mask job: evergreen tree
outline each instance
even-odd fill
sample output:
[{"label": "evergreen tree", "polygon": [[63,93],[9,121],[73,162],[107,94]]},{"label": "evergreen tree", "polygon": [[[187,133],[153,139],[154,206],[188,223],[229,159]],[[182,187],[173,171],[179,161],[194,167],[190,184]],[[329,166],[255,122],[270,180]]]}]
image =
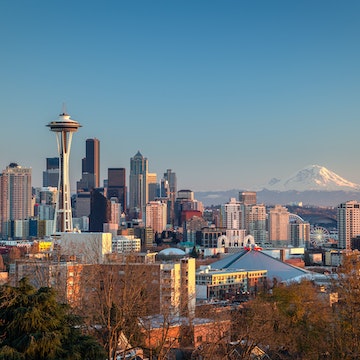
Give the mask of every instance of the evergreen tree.
[{"label": "evergreen tree", "polygon": [[69,307],[56,301],[55,291],[50,288],[41,288],[37,290],[28,283],[27,279],[23,278],[18,287],[0,286],[0,359],[27,360],[64,359],[68,360],[101,359],[106,358],[100,345],[92,338],[81,333],[81,319],[70,314]]}]

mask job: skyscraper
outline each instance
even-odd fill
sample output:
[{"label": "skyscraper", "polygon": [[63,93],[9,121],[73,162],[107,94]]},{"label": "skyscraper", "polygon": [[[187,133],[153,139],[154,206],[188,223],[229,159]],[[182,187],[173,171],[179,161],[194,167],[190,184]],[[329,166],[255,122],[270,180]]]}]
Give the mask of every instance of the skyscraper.
[{"label": "skyscraper", "polygon": [[139,150],[130,160],[129,190],[129,209],[130,215],[136,218],[142,218],[143,215],[145,215],[145,207],[148,200],[148,184],[147,180],[148,170],[148,160],[142,156]]},{"label": "skyscraper", "polygon": [[83,160],[83,172],[86,172],[94,175],[94,187],[97,188],[100,186],[100,143],[98,139],[94,138],[92,139],[87,139],[86,142],[86,156]]},{"label": "skyscraper", "polygon": [[176,173],[172,172],[172,170],[171,169],[167,169],[161,184],[161,197],[167,197],[168,199],[168,204],[167,208],[168,214],[168,220],[167,222],[173,226],[174,226],[175,222],[175,203],[177,191],[177,180]]},{"label": "skyscraper", "polygon": [[228,229],[241,229],[241,225],[242,213],[240,203],[235,198],[231,198],[229,202],[221,206],[221,212],[222,216],[221,227]]},{"label": "skyscraper", "polygon": [[32,214],[32,207],[31,168],[24,168],[15,163],[10,163],[0,176],[0,215],[1,221],[0,225],[3,236],[7,236],[9,234],[8,230],[9,230],[8,222],[14,220],[19,220],[28,219]]},{"label": "skyscraper", "polygon": [[270,242],[277,246],[288,245],[290,244],[289,223],[289,219],[290,213],[289,215],[288,209],[280,205],[275,205],[275,207],[269,210],[269,238]]},{"label": "skyscraper", "polygon": [[246,191],[242,192],[239,192],[239,200],[241,204],[242,217],[242,221],[241,228],[246,229],[247,234],[249,234],[249,212],[251,211],[251,207],[257,203],[257,193],[252,191]]},{"label": "skyscraper", "polygon": [[58,231],[62,232],[71,231],[73,230],[72,221],[72,215],[70,191],[69,168],[69,162],[72,138],[73,133],[76,132],[81,125],[77,121],[70,119],[70,116],[64,112],[59,115],[59,120],[51,122],[47,125],[51,131],[55,132],[57,140],[58,150],[60,161],[60,172],[57,197],[54,224],[54,232]]},{"label": "skyscraper", "polygon": [[46,169],[43,173],[43,187],[57,187],[58,185],[60,169],[59,168],[59,159],[58,157],[54,157],[52,158],[46,158]]},{"label": "skyscraper", "polygon": [[157,174],[155,173],[149,173],[147,174],[148,192],[148,202],[151,201],[155,201],[159,196],[160,191],[160,187],[158,183],[157,182]]},{"label": "skyscraper", "polygon": [[360,203],[356,201],[347,201],[347,202],[339,204],[337,210],[338,237],[338,246],[340,249],[344,249],[351,250],[351,240],[360,234]]},{"label": "skyscraper", "polygon": [[146,204],[146,227],[150,227],[152,228],[154,232],[161,234],[163,232],[162,231],[166,230],[167,218],[167,204],[160,201],[150,201],[150,202]]},{"label": "skyscraper", "polygon": [[121,204],[122,212],[126,212],[127,208],[127,201],[126,172],[126,168],[108,168],[108,179],[107,198],[109,199],[113,198],[117,198],[119,203]]},{"label": "skyscraper", "polygon": [[267,220],[266,208],[264,204],[259,204],[255,205],[246,205],[246,211],[248,223],[248,233],[253,236],[256,244],[260,245],[264,245],[267,241],[266,218]]},{"label": "skyscraper", "polygon": [[77,184],[77,192],[86,191],[90,191],[94,188],[100,187],[100,143],[98,139],[95,138],[91,139],[86,139],[86,156],[82,160],[82,176],[81,180]]},{"label": "skyscraper", "polygon": [[242,192],[239,192],[239,201],[245,205],[255,205],[257,201],[257,193],[252,191],[246,191]]},{"label": "skyscraper", "polygon": [[104,188],[96,188],[91,191],[91,202],[89,220],[89,232],[103,232],[104,224],[111,222],[111,201],[107,199],[104,195]]}]

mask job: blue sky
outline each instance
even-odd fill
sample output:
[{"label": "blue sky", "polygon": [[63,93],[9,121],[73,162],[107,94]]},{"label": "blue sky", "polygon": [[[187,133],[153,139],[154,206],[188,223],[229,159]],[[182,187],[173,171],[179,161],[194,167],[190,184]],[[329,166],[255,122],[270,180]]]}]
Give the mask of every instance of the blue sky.
[{"label": "blue sky", "polygon": [[46,157],[57,156],[55,137],[45,125],[58,117],[64,103],[69,114],[84,126],[74,136],[71,154],[72,188],[80,177],[81,159],[85,154],[85,139],[95,137],[100,140],[102,179],[106,177],[108,167],[129,167],[130,158],[139,150],[149,161],[149,169],[160,178],[168,167],[177,173],[179,187],[197,191],[256,187],[274,177],[283,178],[310,164],[323,165],[351,181],[360,183],[359,139],[360,125],[360,1],[256,1],[207,0],[161,1],[140,0],[76,1],[12,1],[0,1],[0,122],[0,171],[13,161],[33,168],[33,186],[40,186]]}]

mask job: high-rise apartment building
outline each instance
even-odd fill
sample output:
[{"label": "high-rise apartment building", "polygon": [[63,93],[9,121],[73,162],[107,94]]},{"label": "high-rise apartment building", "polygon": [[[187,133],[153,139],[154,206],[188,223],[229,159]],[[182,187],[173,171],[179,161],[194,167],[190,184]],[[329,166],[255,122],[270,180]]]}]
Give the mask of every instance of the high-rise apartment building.
[{"label": "high-rise apartment building", "polygon": [[126,213],[127,209],[127,197],[126,174],[126,168],[108,168],[108,172],[107,197],[109,199],[113,198],[117,198],[119,203],[122,207],[121,211]]},{"label": "high-rise apartment building", "polygon": [[142,218],[145,213],[145,207],[148,200],[148,160],[142,156],[139,150],[130,160],[129,190],[129,211],[131,216],[135,218]]},{"label": "high-rise apartment building", "polygon": [[241,205],[239,201],[235,201],[237,200],[235,198],[231,198],[229,202],[221,206],[221,227],[228,229],[228,230],[241,229],[242,217]]},{"label": "high-rise apartment building", "polygon": [[290,244],[289,223],[289,219],[290,213],[289,215],[288,209],[280,205],[275,205],[275,207],[269,210],[269,238],[270,242],[277,246],[282,246]]},{"label": "high-rise apartment building", "polygon": [[266,207],[262,204],[255,205],[246,205],[248,224],[248,233],[253,236],[256,244],[260,245],[264,245],[267,241],[266,219],[267,219]]},{"label": "high-rise apartment building", "polygon": [[162,231],[166,230],[167,220],[167,204],[160,201],[150,201],[146,206],[146,227],[150,227],[155,231],[153,232],[161,234],[163,232]]},{"label": "high-rise apartment building", "polygon": [[290,222],[289,226],[291,245],[295,247],[303,247],[308,248],[310,243],[310,223],[301,221],[292,221],[294,222]]},{"label": "high-rise apartment building", "polygon": [[2,173],[0,176],[0,217],[1,221],[0,224],[2,233],[4,237],[7,237],[9,233],[9,221],[28,219],[32,214],[32,205],[31,168],[24,168],[15,163],[10,163]]},{"label": "high-rise apartment building", "polygon": [[60,171],[59,166],[59,159],[58,157],[54,157],[52,158],[46,158],[46,169],[43,173],[43,187],[58,187],[59,175]]},{"label": "high-rise apartment building", "polygon": [[338,239],[338,248],[342,249],[351,250],[351,242],[356,236],[360,235],[360,203],[356,201],[347,201],[347,202],[339,204],[337,208]]},{"label": "high-rise apartment building", "polygon": [[86,191],[90,191],[94,188],[100,187],[100,141],[95,138],[91,139],[86,139],[86,156],[82,160],[82,176],[81,180],[77,184],[77,192]]}]

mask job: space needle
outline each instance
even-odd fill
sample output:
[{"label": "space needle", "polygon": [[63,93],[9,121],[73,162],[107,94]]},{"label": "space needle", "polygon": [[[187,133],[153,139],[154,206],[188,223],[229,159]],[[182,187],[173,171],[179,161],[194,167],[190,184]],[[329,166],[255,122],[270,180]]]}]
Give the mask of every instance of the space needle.
[{"label": "space needle", "polygon": [[56,133],[57,142],[59,157],[60,168],[56,206],[54,220],[54,229],[53,233],[60,232],[69,232],[73,231],[70,189],[69,170],[69,161],[72,138],[73,133],[77,131],[81,124],[74,120],[70,119],[70,115],[64,112],[59,115],[59,119],[51,122],[46,125],[52,131]]}]

